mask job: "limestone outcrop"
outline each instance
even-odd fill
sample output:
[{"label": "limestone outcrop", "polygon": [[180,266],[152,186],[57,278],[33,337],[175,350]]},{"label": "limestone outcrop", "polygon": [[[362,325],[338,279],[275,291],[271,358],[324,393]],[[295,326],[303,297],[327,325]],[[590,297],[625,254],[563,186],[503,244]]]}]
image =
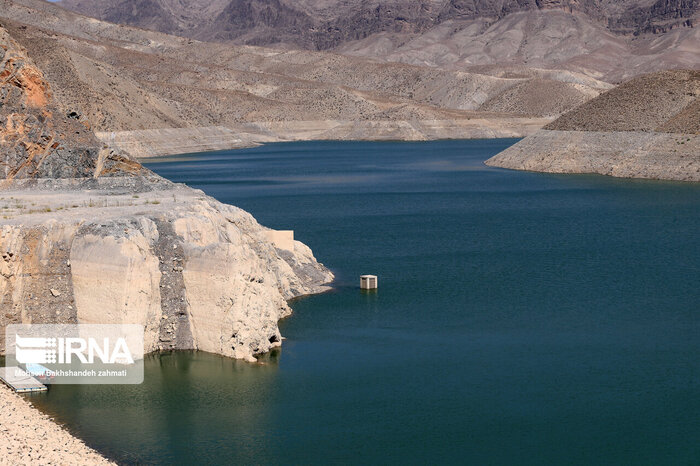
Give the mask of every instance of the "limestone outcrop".
[{"label": "limestone outcrop", "polygon": [[323,284],[332,281],[333,275],[315,260],[309,248],[296,240],[291,250],[276,249],[268,238],[267,231],[246,212],[219,202],[185,186],[165,183],[136,195],[132,180],[112,176],[90,185],[80,184],[78,189],[69,182],[32,182],[27,188],[18,185],[0,192],[0,203],[5,213],[0,232],[0,327],[13,323],[139,323],[146,328],[146,350],[196,349],[252,361],[254,356],[280,345],[282,339],[276,322],[292,313],[286,300],[324,290]]}]

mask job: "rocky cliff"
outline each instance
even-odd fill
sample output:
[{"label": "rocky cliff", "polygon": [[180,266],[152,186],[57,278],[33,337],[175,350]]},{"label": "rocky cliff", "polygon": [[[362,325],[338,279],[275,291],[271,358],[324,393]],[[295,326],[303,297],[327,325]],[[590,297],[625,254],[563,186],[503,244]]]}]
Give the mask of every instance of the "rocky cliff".
[{"label": "rocky cliff", "polygon": [[567,113],[538,132],[488,160],[485,164],[506,168],[557,173],[595,173],[621,177],[659,179],[685,181],[700,181],[700,72],[691,70],[676,70],[656,73],[639,77],[611,90]]},{"label": "rocky cliff", "polygon": [[[58,109],[42,73],[4,29],[0,28],[0,163],[3,168],[0,195],[0,329],[11,323],[140,323],[146,328],[146,350],[196,349],[253,361],[254,356],[282,343],[277,321],[290,314],[287,299],[320,291],[334,276],[315,260],[310,250],[300,242],[275,246],[273,235],[242,210],[220,203],[196,190],[166,181],[125,156],[104,148],[84,123]],[[4,331],[0,337],[0,352],[4,351]]]}]

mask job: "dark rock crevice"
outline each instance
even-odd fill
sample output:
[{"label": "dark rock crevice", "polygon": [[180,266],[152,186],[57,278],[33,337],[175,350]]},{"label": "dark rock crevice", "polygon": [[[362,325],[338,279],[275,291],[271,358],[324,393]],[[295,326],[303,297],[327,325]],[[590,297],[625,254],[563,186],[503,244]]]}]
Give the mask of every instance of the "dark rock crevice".
[{"label": "dark rock crevice", "polygon": [[170,221],[161,219],[154,219],[158,230],[158,237],[152,249],[159,260],[159,269],[161,273],[160,285],[161,305],[162,316],[160,320],[158,345],[161,350],[182,349],[195,349],[190,320],[187,308],[187,298],[183,274],[184,254],[182,241],[177,237]]}]

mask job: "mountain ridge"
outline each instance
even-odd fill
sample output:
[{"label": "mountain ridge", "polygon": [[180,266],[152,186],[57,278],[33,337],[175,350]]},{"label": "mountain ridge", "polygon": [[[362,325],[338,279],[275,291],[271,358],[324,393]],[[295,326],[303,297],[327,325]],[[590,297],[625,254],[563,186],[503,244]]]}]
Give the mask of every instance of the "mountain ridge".
[{"label": "mountain ridge", "polygon": [[[582,13],[614,33],[628,34],[661,33],[680,27],[693,27],[697,20],[699,5],[697,0],[629,0],[618,2],[607,0],[429,0],[414,1],[398,0],[365,1],[360,4],[339,0],[308,0],[301,2],[281,0],[221,0],[212,3],[195,0],[175,2],[167,0],[62,0],[60,4],[69,9],[111,22],[133,25],[204,40],[235,41],[252,45],[268,45],[286,43],[308,49],[329,50],[351,41],[364,39],[376,33],[423,33],[445,22],[484,19],[494,23],[518,11],[557,10]],[[207,7],[210,16],[196,15],[193,11]]]},{"label": "mountain ridge", "polygon": [[204,41],[274,47],[280,49],[321,50],[378,60],[453,70],[479,72],[490,65],[564,69],[585,74],[607,82],[618,83],[640,74],[674,68],[686,69],[700,66],[700,30],[694,27],[698,17],[700,0],[536,0],[423,0],[416,2],[401,0],[368,0],[358,3],[347,0],[219,0],[211,4],[197,0],[120,0],[115,3],[104,0],[63,0],[62,5],[103,20],[158,30]]},{"label": "mountain ridge", "polygon": [[[612,87],[608,84],[577,72],[531,69],[510,75],[458,71],[387,62],[332,53],[208,43],[88,18],[39,0],[3,1],[0,20],[42,68],[65,112],[75,111],[79,119],[96,131],[104,143],[153,155],[162,149],[169,153],[178,141],[194,150],[190,143],[201,140],[202,148],[233,148],[264,142],[306,139],[396,139],[417,140],[464,137],[521,137],[533,132],[558,115]],[[181,129],[181,138],[172,132]]]}]

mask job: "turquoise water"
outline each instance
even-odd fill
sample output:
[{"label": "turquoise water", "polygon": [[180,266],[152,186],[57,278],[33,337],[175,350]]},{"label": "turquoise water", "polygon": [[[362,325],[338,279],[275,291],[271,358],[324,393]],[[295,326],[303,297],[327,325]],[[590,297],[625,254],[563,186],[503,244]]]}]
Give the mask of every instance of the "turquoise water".
[{"label": "turquoise water", "polygon": [[[207,463],[610,464],[700,464],[700,185],[624,180],[595,176],[566,176],[509,171],[485,167],[482,162],[516,140],[419,142],[415,143],[326,142],[275,144],[253,149],[174,157],[148,166],[171,180],[184,182],[251,212],[263,225],[293,230],[338,277],[334,291],[293,302],[295,314],[281,323],[284,348],[264,358],[265,365],[251,365],[201,353],[178,353],[149,357],[143,386],[55,386],[46,394],[31,399],[105,454],[125,463]],[[380,289],[374,294],[358,290],[359,274],[378,274]]]}]

